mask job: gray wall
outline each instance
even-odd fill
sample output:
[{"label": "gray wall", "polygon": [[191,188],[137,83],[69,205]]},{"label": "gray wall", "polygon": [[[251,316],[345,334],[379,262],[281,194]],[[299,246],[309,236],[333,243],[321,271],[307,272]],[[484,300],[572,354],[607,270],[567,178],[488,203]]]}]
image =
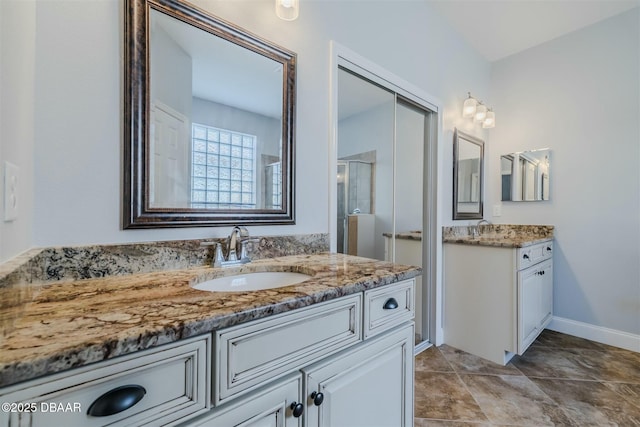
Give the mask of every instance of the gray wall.
[{"label": "gray wall", "polygon": [[159,26],[155,26],[151,43],[150,66],[153,71],[151,81],[151,91],[150,98],[151,102],[159,101],[187,117],[191,117],[192,103],[192,58]]},{"label": "gray wall", "polygon": [[492,132],[487,157],[489,206],[500,201],[500,154],[545,147],[551,147],[551,201],[530,203],[522,202],[502,203],[502,217],[493,220],[504,223],[540,223],[556,225],[556,249],[554,259],[555,290],[554,294],[555,316],[634,334],[640,334],[640,206],[639,51],[639,17],[636,9],[497,62],[493,64],[491,93],[499,121]]},{"label": "gray wall", "polygon": [[[37,2],[38,28],[36,39],[37,57],[35,83],[37,87],[35,134],[35,209],[33,246],[144,241],[226,236],[229,227],[162,230],[120,230],[121,110],[121,2],[106,0],[79,2],[48,0]],[[456,34],[428,4],[423,2],[369,1],[306,2],[298,20],[287,23],[274,16],[272,0],[237,1],[195,1],[199,6],[256,34],[298,53],[297,134],[297,204],[295,225],[252,227],[252,234],[271,235],[328,232],[328,186],[329,42],[333,39],[384,67],[443,101],[445,107],[457,114],[469,88],[486,94],[489,83],[489,64]]]}]

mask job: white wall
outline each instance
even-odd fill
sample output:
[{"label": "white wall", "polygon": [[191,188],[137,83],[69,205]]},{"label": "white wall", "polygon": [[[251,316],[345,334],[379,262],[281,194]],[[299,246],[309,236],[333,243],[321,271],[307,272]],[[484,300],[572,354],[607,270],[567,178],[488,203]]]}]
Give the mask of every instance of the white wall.
[{"label": "white wall", "polygon": [[[121,84],[122,27],[119,2],[111,0],[76,2],[48,0],[37,3],[37,48],[36,83],[38,94],[36,102],[35,192],[36,200],[33,245],[39,246],[195,238],[227,235],[229,227],[164,230],[120,230]],[[195,4],[258,35],[298,53],[296,226],[252,227],[252,234],[280,234],[328,232],[328,214],[326,207],[328,195],[328,117],[329,41],[333,39],[442,100],[445,106],[445,130],[452,128],[468,89],[481,95],[488,93],[490,65],[457,35],[426,2],[366,1],[303,1],[299,20],[287,23],[275,17],[272,0],[238,1],[201,1]],[[450,162],[443,166],[443,176],[450,177]],[[451,138],[448,130],[445,149],[450,151]]]},{"label": "white wall", "polygon": [[550,201],[531,203],[522,202],[502,203],[502,217],[494,218],[494,222],[555,225],[554,294],[555,316],[607,329],[640,335],[640,156],[639,15],[636,9],[497,62],[493,64],[491,93],[498,120],[487,148],[488,203],[500,203],[500,155],[510,152],[547,147],[551,148]]},{"label": "white wall", "polygon": [[[34,2],[11,0],[1,0],[0,5],[0,262],[8,259],[32,246],[33,200],[34,98],[34,91],[36,6]],[[4,164],[5,160],[19,167],[17,200],[18,214],[17,219],[9,222],[4,222]]]}]

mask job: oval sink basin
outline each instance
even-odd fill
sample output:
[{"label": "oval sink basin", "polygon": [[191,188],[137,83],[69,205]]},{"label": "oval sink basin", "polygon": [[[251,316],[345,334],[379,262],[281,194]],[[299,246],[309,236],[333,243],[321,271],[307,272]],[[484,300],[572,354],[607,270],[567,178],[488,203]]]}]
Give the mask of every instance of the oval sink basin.
[{"label": "oval sink basin", "polygon": [[248,272],[212,279],[198,283],[191,286],[195,289],[214,292],[234,292],[253,291],[283,287],[299,283],[310,278],[310,275],[293,272]]}]

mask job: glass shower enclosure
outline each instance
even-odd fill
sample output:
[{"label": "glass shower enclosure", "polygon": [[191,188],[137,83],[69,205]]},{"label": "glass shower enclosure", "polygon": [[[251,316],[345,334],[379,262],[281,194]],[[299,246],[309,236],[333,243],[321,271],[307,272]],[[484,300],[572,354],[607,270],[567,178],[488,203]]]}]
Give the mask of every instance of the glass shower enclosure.
[{"label": "glass shower enclosure", "polygon": [[352,253],[354,248],[349,248],[349,215],[373,214],[373,163],[357,160],[339,160],[337,166],[337,191],[338,195],[337,208],[337,251],[341,253]]}]

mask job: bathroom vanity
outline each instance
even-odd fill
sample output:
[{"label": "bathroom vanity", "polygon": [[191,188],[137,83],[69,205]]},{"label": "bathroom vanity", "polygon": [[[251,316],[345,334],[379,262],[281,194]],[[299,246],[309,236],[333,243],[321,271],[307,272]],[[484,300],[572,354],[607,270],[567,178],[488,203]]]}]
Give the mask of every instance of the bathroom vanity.
[{"label": "bathroom vanity", "polygon": [[488,225],[479,227],[479,232],[469,227],[469,233],[459,233],[464,227],[451,227],[443,233],[444,245],[444,330],[445,342],[451,346],[503,365],[507,363],[515,354],[523,354],[551,320],[553,309],[553,227],[539,226]]},{"label": "bathroom vanity", "polygon": [[[409,426],[413,425],[413,352],[415,279],[421,269],[339,254],[297,255],[256,261],[240,267],[228,269],[206,267],[105,278],[46,285],[13,304],[11,329],[6,328],[0,347],[0,397],[15,406],[0,414],[0,426],[197,425],[201,426],[256,425],[305,426]],[[310,275],[308,280],[286,287],[248,292],[205,292],[193,288],[193,284],[219,276],[254,271],[294,271]],[[6,304],[8,289],[1,289],[0,296]]]}]

